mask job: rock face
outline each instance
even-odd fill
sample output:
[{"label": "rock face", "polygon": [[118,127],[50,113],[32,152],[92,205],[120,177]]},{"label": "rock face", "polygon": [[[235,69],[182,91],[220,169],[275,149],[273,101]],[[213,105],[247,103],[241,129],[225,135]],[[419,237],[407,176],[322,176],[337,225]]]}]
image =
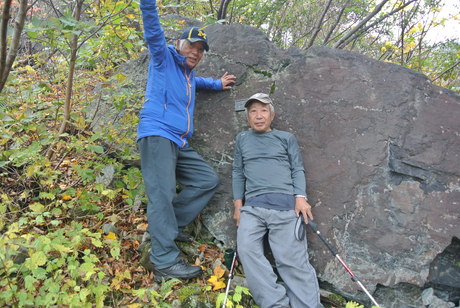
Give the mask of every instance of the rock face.
[{"label": "rock face", "polygon": [[[308,193],[316,221],[321,231],[338,250],[342,257],[367,288],[387,307],[415,305],[422,307],[421,290],[432,286],[435,295],[446,301],[458,301],[460,282],[458,274],[460,225],[459,221],[460,179],[460,97],[452,91],[432,85],[425,76],[397,65],[376,61],[356,53],[316,46],[306,51],[277,49],[260,31],[237,24],[229,25],[211,25],[206,29],[211,49],[205,56],[197,69],[198,75],[219,78],[226,70],[239,78],[232,91],[198,93],[195,114],[195,135],[190,143],[218,170],[221,180],[219,191],[203,213],[204,223],[215,237],[229,247],[234,246],[235,228],[232,218],[231,171],[234,139],[237,133],[247,128],[244,112],[239,112],[239,101],[257,92],[270,93],[275,103],[276,118],[273,127],[294,133],[300,145],[307,173]],[[318,238],[309,231],[310,256],[320,279],[326,285],[348,297],[368,303],[367,298]],[[125,66],[124,71],[142,90],[146,80],[148,57],[144,55]],[[452,270],[450,275],[436,273],[439,256],[444,250],[454,257],[444,259],[443,267]],[[391,297],[391,289],[400,292],[405,289],[410,290],[395,304]]]}]

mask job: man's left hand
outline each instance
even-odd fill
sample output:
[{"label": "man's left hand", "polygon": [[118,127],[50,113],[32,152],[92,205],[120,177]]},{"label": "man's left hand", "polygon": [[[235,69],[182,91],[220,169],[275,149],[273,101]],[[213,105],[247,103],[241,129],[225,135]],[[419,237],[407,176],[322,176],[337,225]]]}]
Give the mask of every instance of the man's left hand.
[{"label": "man's left hand", "polygon": [[236,80],[236,76],[234,75],[228,74],[228,72],[225,72],[223,76],[221,77],[222,87],[223,90],[227,90],[231,89],[233,84],[234,84]]}]

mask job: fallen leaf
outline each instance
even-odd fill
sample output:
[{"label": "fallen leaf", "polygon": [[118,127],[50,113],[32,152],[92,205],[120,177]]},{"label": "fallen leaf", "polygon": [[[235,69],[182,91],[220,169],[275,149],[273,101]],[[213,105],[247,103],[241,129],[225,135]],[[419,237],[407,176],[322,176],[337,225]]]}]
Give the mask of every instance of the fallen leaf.
[{"label": "fallen leaf", "polygon": [[222,267],[218,266],[217,265],[214,269],[214,275],[218,277],[219,278],[223,277],[225,273],[225,271]]},{"label": "fallen leaf", "polygon": [[117,235],[113,232],[109,232],[105,237],[105,239],[110,240],[115,240],[117,239]]}]

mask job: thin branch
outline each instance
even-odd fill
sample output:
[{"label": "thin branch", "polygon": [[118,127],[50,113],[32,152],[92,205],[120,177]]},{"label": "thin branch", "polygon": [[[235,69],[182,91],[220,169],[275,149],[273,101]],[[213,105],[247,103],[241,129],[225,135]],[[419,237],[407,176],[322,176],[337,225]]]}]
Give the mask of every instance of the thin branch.
[{"label": "thin branch", "polygon": [[307,46],[307,48],[311,47],[313,44],[318,34],[321,29],[323,21],[328,10],[332,2],[332,0],[329,0],[325,6],[324,8],[321,16],[317,23],[316,27],[312,36]]},{"label": "thin branch", "polygon": [[450,71],[456,67],[460,65],[460,60],[458,61],[451,66],[436,77],[437,78],[432,79],[432,83],[433,82],[437,80]]},{"label": "thin branch", "polygon": [[351,0],[347,0],[340,11],[335,23],[334,24],[330,29],[325,38],[323,42],[323,45],[326,45],[329,41],[329,39],[336,28],[339,24],[342,17],[346,8],[347,8],[348,4]]},{"label": "thin branch", "polygon": [[384,15],[369,25],[357,32],[351,37],[346,41],[342,43],[340,48],[342,48],[349,44],[352,41],[356,39],[361,35],[378,24],[382,22],[382,21],[400,11],[412,3],[419,0],[412,0]]},{"label": "thin branch", "polygon": [[348,39],[362,27],[371,19],[378,13],[380,12],[383,7],[389,0],[383,0],[382,2],[378,4],[372,12],[367,16],[356,26],[343,36],[334,46],[334,48],[343,48],[342,44]]}]

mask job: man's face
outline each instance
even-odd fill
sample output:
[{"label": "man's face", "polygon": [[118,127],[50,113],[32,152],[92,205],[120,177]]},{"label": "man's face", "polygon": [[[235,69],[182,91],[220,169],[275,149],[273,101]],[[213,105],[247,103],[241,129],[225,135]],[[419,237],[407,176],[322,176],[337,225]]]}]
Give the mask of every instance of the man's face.
[{"label": "man's face", "polygon": [[247,116],[249,125],[255,132],[260,133],[271,131],[271,124],[275,116],[274,112],[271,112],[269,105],[256,101],[252,102],[247,111]]},{"label": "man's face", "polygon": [[204,42],[195,42],[191,43],[184,39],[182,44],[179,40],[177,46],[177,48],[179,52],[182,56],[186,57],[186,65],[191,69],[195,68],[196,66],[200,61],[204,54],[205,48]]}]

